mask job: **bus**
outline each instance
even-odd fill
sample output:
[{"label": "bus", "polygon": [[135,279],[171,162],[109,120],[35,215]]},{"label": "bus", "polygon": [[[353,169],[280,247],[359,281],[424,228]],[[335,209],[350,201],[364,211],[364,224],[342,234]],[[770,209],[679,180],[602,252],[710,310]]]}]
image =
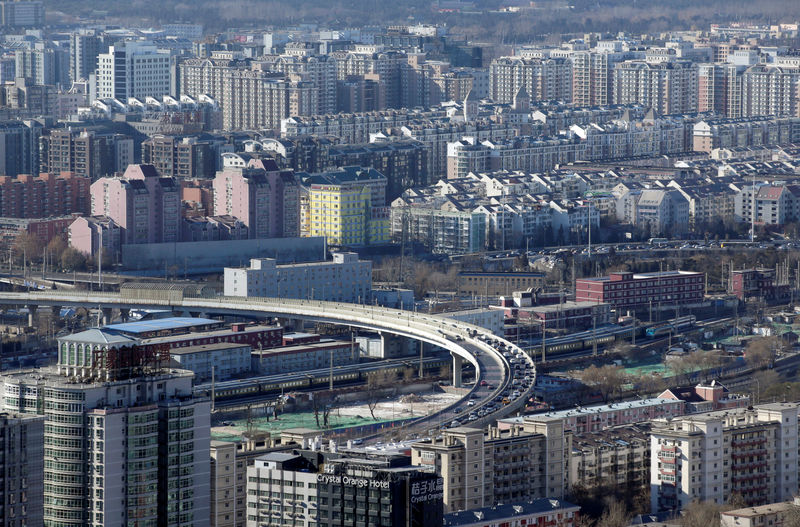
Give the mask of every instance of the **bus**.
[{"label": "bus", "polygon": [[649,244],[659,246],[668,244],[669,240],[666,238],[650,238],[649,240]]}]

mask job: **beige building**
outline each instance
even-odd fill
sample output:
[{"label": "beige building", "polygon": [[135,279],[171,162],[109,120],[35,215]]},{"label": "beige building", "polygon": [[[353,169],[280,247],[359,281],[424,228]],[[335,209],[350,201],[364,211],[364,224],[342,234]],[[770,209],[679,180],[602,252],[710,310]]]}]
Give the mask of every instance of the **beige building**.
[{"label": "beige building", "polygon": [[567,476],[567,459],[570,449],[570,436],[565,434],[562,422],[554,420],[550,422],[528,423],[504,431],[491,427],[486,431],[474,428],[458,427],[444,431],[440,438],[421,441],[412,445],[412,465],[435,466],[437,473],[444,479],[444,507],[446,513],[489,506],[499,503],[509,503],[541,498],[561,499],[564,495]]},{"label": "beige building", "polygon": [[729,511],[721,513],[720,518],[721,527],[781,527],[789,521],[796,520],[798,513],[800,513],[800,498],[795,497],[791,503],[790,501],[769,504],[755,507],[748,507]]},{"label": "beige building", "polygon": [[462,295],[485,296],[495,296],[510,295],[515,291],[541,288],[544,284],[545,273],[539,272],[506,273],[502,272],[465,272],[458,274],[458,293]]},{"label": "beige building", "polygon": [[650,483],[652,512],[681,509],[694,500],[723,504],[736,492],[750,505],[760,505],[790,499],[798,489],[798,403],[772,403],[746,408],[698,414],[687,417],[654,421],[650,444],[651,450]]},{"label": "beige building", "polygon": [[634,490],[643,488],[649,484],[650,452],[649,425],[628,425],[627,426],[573,437],[569,465],[569,487],[579,486],[587,488],[599,486],[604,484]]}]

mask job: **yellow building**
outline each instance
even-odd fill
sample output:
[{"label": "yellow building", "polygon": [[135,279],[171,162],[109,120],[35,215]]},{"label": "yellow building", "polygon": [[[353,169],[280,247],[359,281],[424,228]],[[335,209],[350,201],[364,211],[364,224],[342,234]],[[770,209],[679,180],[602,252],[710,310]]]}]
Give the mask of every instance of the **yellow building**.
[{"label": "yellow building", "polygon": [[306,227],[302,231],[304,236],[325,236],[329,244],[335,246],[359,246],[384,244],[390,242],[389,210],[385,203],[386,178],[376,170],[357,167],[346,167],[336,171],[308,176],[303,181],[307,194],[307,200],[301,200],[301,216]]}]

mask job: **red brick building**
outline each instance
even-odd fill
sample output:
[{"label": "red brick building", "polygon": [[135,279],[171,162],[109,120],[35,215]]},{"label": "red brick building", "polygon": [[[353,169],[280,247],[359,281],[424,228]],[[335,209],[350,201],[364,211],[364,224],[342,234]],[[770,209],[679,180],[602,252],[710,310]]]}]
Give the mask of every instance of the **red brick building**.
[{"label": "red brick building", "polygon": [[90,210],[90,178],[65,172],[59,175],[46,173],[35,176],[23,174],[13,178],[6,176],[0,176],[0,217],[21,218],[42,218],[58,216],[64,216],[74,213],[88,214]]},{"label": "red brick building", "polygon": [[575,286],[576,301],[604,302],[611,304],[613,309],[626,308],[632,309],[644,307],[650,304],[681,305],[699,303],[704,299],[704,273],[681,271],[658,272],[635,274],[631,272],[612,273],[607,277],[577,279]]},{"label": "red brick building", "polygon": [[775,269],[743,269],[732,271],[730,279],[730,293],[743,301],[749,298],[760,298],[767,302],[787,299],[790,295],[790,287],[788,284],[782,285],[776,285],[775,280]]}]

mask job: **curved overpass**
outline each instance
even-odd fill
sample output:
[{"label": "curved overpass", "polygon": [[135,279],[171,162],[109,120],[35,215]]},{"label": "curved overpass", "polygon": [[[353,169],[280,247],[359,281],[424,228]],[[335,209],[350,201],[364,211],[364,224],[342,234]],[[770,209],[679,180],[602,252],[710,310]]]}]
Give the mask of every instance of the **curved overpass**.
[{"label": "curved overpass", "polygon": [[[137,294],[134,298],[115,293],[91,292],[40,291],[34,292],[0,294],[0,305],[53,306],[59,307],[70,306],[106,309],[155,308],[167,308],[226,315],[280,317],[351,326],[415,339],[439,346],[449,351],[454,358],[453,377],[459,381],[462,362],[466,360],[475,367],[477,380],[495,386],[491,390],[481,386],[477,381],[468,396],[477,395],[476,404],[468,409],[477,412],[484,409],[485,415],[471,422],[471,426],[482,426],[495,419],[512,413],[523,407],[533,389],[535,378],[535,367],[530,357],[512,343],[497,337],[483,328],[441,316],[366,305],[332,302],[253,297],[175,297]],[[406,427],[405,431],[422,433],[442,422],[447,423],[469,407],[464,397],[458,402],[433,414],[419,419]],[[527,388],[507,405],[499,404],[496,399],[520,383],[514,376],[518,368],[509,363],[511,357],[525,362],[532,378]]]}]

